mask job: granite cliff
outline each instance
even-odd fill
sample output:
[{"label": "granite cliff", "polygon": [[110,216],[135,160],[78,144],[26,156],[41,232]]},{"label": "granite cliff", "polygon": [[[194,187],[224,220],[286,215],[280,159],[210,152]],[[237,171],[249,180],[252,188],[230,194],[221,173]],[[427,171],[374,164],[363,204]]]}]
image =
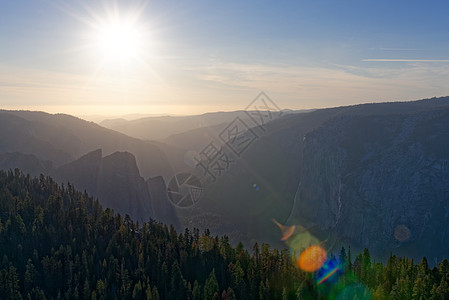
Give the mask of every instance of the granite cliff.
[{"label": "granite cliff", "polygon": [[321,230],[329,232],[336,239],[371,249],[380,256],[386,256],[392,251],[398,252],[407,251],[408,255],[418,255],[424,254],[431,258],[439,259],[445,254],[449,244],[447,238],[449,231],[449,147],[449,109],[443,108],[412,113],[385,115],[348,115],[336,117],[305,135],[300,180],[290,221],[300,220],[316,224]]}]

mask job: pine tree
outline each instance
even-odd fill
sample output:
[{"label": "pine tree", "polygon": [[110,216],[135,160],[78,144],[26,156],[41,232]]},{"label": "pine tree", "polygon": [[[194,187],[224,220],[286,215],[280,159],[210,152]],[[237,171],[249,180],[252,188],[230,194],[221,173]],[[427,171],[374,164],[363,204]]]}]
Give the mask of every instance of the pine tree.
[{"label": "pine tree", "polygon": [[436,290],[437,296],[438,294],[439,299],[449,299],[449,288],[447,280],[448,279],[443,276],[437,289]]},{"label": "pine tree", "polygon": [[0,299],[22,299],[19,286],[19,278],[15,267],[11,266],[6,269],[6,268],[0,271]]},{"label": "pine tree", "polygon": [[444,258],[438,265],[438,268],[441,276],[448,278],[449,278],[449,263],[448,259]]},{"label": "pine tree", "polygon": [[160,300],[160,298],[158,290],[156,286],[154,286],[152,290],[152,300]]},{"label": "pine tree", "polygon": [[31,260],[32,259],[28,259],[24,276],[24,286],[25,292],[30,292],[34,286],[34,284],[36,273],[35,268]]},{"label": "pine tree", "polygon": [[209,300],[213,298],[215,294],[219,292],[219,288],[218,283],[216,279],[215,273],[215,269],[213,269],[208,278],[206,281],[204,288],[204,298],[205,300]]},{"label": "pine tree", "polygon": [[226,299],[229,300],[235,300],[237,299],[234,291],[231,287],[228,287],[227,291],[226,292]]},{"label": "pine tree", "polygon": [[344,265],[343,266],[347,264],[347,257],[346,250],[343,246],[340,251],[339,257],[339,261],[340,265]]},{"label": "pine tree", "polygon": [[429,270],[428,263],[426,257],[423,257],[423,258],[419,266],[418,271],[419,274],[417,275],[424,276],[429,273]]},{"label": "pine tree", "polygon": [[236,293],[241,297],[241,293],[243,288],[244,280],[244,272],[239,261],[238,260],[234,266],[232,266],[231,275],[231,286]]},{"label": "pine tree", "polygon": [[186,288],[186,284],[178,264],[176,260],[172,266],[172,272],[170,286],[169,299],[184,299],[187,297]]},{"label": "pine tree", "polygon": [[202,299],[201,296],[201,290],[200,288],[197,279],[196,281],[195,279],[193,288],[192,293],[192,299],[194,300],[198,300]]},{"label": "pine tree", "polygon": [[420,300],[421,299],[428,299],[427,295],[426,286],[424,279],[422,276],[418,276],[414,283],[412,295],[412,299]]},{"label": "pine tree", "polygon": [[361,270],[360,274],[361,276],[361,280],[367,285],[370,287],[372,286],[372,276],[371,263],[371,259],[368,248],[365,248],[362,255],[361,266]]},{"label": "pine tree", "polygon": [[140,280],[134,285],[134,286],[132,294],[132,298],[135,299],[142,299],[143,297],[143,293],[142,284]]},{"label": "pine tree", "polygon": [[349,246],[348,252],[348,256],[347,271],[351,272],[353,269],[352,260],[351,253],[351,249]]},{"label": "pine tree", "polygon": [[260,281],[259,288],[259,299],[268,299],[267,290],[267,289],[263,281]]},{"label": "pine tree", "polygon": [[89,283],[87,279],[87,277],[84,282],[83,289],[83,297],[85,300],[89,300],[91,295],[91,293]]}]

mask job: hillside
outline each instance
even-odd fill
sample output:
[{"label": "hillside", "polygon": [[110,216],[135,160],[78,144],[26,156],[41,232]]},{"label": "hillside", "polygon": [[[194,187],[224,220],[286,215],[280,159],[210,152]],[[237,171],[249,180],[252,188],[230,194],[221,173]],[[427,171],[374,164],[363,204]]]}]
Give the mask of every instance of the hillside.
[{"label": "hillside", "polygon": [[1,110],[0,115],[0,153],[12,152],[19,152],[25,154],[32,154],[41,160],[49,160],[57,167],[79,158],[87,153],[101,148],[105,156],[118,151],[126,151],[135,155],[137,164],[142,175],[146,178],[160,175],[171,176],[171,167],[164,153],[155,145],[102,127],[92,122],[88,122],[72,116],[60,114],[53,115],[41,112],[23,111],[9,111]]}]

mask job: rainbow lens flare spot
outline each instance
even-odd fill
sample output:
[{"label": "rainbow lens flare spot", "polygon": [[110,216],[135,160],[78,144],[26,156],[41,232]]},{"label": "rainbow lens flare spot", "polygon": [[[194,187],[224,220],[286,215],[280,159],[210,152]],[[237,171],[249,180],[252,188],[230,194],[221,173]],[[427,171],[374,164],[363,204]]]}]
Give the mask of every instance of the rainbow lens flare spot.
[{"label": "rainbow lens flare spot", "polygon": [[327,280],[338,271],[339,267],[338,266],[336,267],[335,268],[330,270],[321,277],[318,279],[317,284],[319,285],[326,281]]},{"label": "rainbow lens flare spot", "polygon": [[300,268],[304,271],[309,272],[313,272],[319,270],[324,264],[327,258],[327,254],[325,250],[321,247],[317,245],[314,245],[309,247],[301,253],[299,259],[298,263]]}]

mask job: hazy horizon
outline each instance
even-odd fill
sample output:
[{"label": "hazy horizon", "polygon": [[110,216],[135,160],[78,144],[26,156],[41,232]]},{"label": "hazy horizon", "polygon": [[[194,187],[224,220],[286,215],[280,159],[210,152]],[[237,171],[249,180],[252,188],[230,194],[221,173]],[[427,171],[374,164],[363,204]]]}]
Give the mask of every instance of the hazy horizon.
[{"label": "hazy horizon", "polygon": [[[167,110],[156,111],[150,107],[136,107],[135,110],[120,110],[123,106],[114,107],[112,110],[101,110],[105,107],[95,107],[91,113],[85,113],[88,107],[66,106],[47,107],[39,106],[1,106],[0,110],[23,111],[37,111],[52,114],[66,114],[75,116],[88,121],[100,122],[107,119],[124,119],[130,121],[148,117],[180,117],[201,115],[211,113],[243,111],[244,107],[232,109],[204,110],[186,109],[184,113],[178,113],[170,112]],[[375,103],[404,102],[408,102],[433,98],[444,97],[447,95],[442,95],[440,96],[432,96],[415,99],[386,100],[384,101],[371,101],[347,103],[332,106],[291,108],[293,107],[281,107],[282,110],[303,111],[330,108],[344,106]],[[277,103],[275,99],[271,99],[276,103]]]}]

